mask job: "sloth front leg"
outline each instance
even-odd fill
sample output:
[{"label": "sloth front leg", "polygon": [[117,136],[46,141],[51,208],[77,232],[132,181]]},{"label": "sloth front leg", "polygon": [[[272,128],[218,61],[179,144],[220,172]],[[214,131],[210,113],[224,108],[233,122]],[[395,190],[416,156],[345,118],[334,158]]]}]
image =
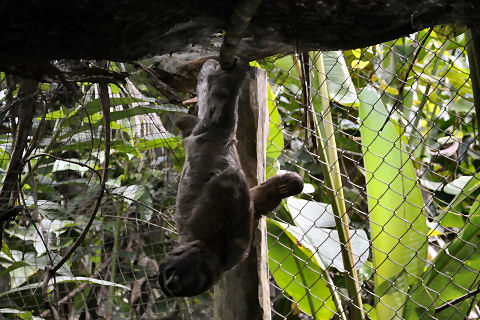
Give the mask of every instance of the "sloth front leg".
[{"label": "sloth front leg", "polygon": [[182,138],[188,137],[191,133],[196,124],[201,120],[198,117],[191,114],[185,114],[185,115],[181,117],[175,122],[175,126],[181,131]]}]

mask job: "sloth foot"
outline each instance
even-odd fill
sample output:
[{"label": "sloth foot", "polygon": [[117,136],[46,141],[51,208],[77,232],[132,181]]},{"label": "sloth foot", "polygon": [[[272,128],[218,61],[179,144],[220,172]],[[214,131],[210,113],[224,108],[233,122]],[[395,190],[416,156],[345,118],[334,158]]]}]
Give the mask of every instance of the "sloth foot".
[{"label": "sloth foot", "polygon": [[298,194],[303,190],[303,179],[297,173],[291,172],[281,174],[273,177],[256,187],[250,189],[250,196],[253,202],[255,215],[256,218],[273,210],[280,204],[281,200],[290,196]]}]

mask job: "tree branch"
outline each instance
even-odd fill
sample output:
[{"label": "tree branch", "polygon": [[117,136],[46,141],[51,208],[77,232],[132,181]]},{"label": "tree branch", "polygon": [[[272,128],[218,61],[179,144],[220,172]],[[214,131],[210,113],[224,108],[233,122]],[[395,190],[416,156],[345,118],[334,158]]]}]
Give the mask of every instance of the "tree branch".
[{"label": "tree branch", "polygon": [[[247,0],[186,0],[173,2],[165,1],[131,0],[114,1],[100,0],[93,2],[49,1],[34,5],[13,0],[3,0],[0,5],[3,14],[0,25],[3,35],[0,39],[0,69],[10,68],[9,72],[16,74],[28,74],[29,65],[39,65],[53,59],[108,59],[118,61],[131,61],[154,55],[170,55],[176,53],[201,52],[218,55],[220,38],[218,34],[227,29],[227,37],[233,36],[228,23],[234,10],[244,10],[239,3],[250,5]],[[427,0],[409,1],[391,0],[369,1],[345,0],[341,2],[309,0],[271,0],[262,2],[251,19],[243,39],[238,46],[237,55],[246,60],[259,59],[278,54],[292,53],[298,48],[304,50],[328,50],[349,49],[368,46],[400,37],[438,24],[461,23],[474,25],[480,23],[480,4],[478,0]],[[243,17],[250,17],[253,13],[247,13]],[[52,27],[53,18],[56,26]]]},{"label": "tree branch", "polygon": [[219,62],[223,70],[228,70],[233,68],[236,62],[235,55],[239,44],[241,40],[245,35],[245,33],[258,7],[262,1],[260,0],[242,0],[237,2],[236,6],[226,30],[226,34],[223,40],[220,50]]},{"label": "tree branch", "polygon": [[22,159],[23,153],[26,147],[29,134],[32,127],[32,123],[34,115],[36,97],[38,92],[38,84],[36,81],[23,79],[20,84],[18,96],[19,101],[18,120],[18,124],[14,141],[14,145],[2,184],[0,188],[0,244],[2,238],[6,220],[10,219],[16,215],[20,210],[14,210],[13,196],[14,192],[17,185],[17,181],[23,167]]}]

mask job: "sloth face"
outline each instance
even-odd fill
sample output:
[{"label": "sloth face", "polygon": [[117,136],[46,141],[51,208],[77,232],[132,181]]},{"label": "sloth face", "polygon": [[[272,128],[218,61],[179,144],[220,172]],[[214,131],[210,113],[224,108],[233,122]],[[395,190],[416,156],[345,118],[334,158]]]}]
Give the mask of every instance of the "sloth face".
[{"label": "sloth face", "polygon": [[185,297],[197,295],[205,291],[218,279],[221,269],[218,258],[209,251],[200,246],[196,243],[188,243],[174,250],[164,261],[159,267],[159,283],[165,295],[170,296],[183,296]]}]

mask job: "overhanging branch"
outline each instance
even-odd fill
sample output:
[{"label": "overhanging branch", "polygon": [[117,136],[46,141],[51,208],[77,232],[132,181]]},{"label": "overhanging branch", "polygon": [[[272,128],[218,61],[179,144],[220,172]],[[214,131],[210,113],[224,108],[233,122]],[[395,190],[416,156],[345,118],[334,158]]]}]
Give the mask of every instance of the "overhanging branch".
[{"label": "overhanging branch", "polygon": [[[147,56],[177,53],[200,48],[218,53],[217,41],[218,34],[228,29],[228,22],[239,1],[233,0],[200,0],[168,1],[130,0],[108,1],[50,1],[38,3],[5,0],[0,3],[1,16],[0,27],[2,31],[0,59],[3,67],[32,60],[71,59],[107,59],[121,61],[133,61]],[[375,0],[318,1],[314,0],[271,0],[262,2],[250,23],[245,36],[250,39],[241,41],[238,52],[242,53],[246,59],[256,59],[280,53],[288,53],[297,48],[325,50],[357,48],[375,44],[400,37],[436,24],[461,23],[472,25],[480,23],[480,3],[476,0]]]}]

